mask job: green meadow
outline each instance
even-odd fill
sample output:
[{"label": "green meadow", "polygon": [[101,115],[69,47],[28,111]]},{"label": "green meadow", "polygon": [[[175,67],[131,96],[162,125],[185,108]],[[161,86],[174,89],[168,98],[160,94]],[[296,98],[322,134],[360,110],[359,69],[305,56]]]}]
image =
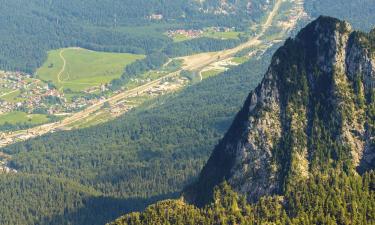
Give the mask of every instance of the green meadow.
[{"label": "green meadow", "polygon": [[[38,78],[44,81],[50,82],[60,89],[65,90],[69,89],[75,92],[79,92],[91,87],[93,87],[108,83],[112,80],[120,77],[124,70],[125,66],[135,61],[135,60],[144,58],[146,56],[124,53],[116,53],[100,52],[79,48],[67,48],[63,49],[60,49],[49,51],[47,60],[42,67],[37,70],[36,74]],[[64,65],[64,59],[65,61],[65,68]]]},{"label": "green meadow", "polygon": [[0,116],[0,125],[4,125],[5,123],[14,124],[12,125],[19,124],[25,124],[34,125],[41,124],[45,123],[49,121],[49,117],[48,119],[47,115],[37,114],[28,114],[24,112],[20,112],[16,111],[18,112],[13,112],[1,115]]}]

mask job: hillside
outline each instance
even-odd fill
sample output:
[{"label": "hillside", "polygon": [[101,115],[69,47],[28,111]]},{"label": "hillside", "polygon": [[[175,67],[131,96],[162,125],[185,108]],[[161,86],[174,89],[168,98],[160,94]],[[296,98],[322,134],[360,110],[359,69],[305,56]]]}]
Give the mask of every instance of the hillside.
[{"label": "hillside", "polygon": [[[117,220],[112,224],[294,224],[371,224],[375,223],[374,210],[375,191],[374,187],[375,121],[374,57],[375,37],[373,31],[369,34],[353,31],[348,23],[330,17],[321,17],[304,28],[294,39],[289,39],[273,56],[271,64],[260,85],[251,93],[226,134],[216,147],[196,182],[185,190],[182,199],[160,202],[151,206],[142,213],[132,213]],[[185,202],[190,202],[203,208],[198,208]]]},{"label": "hillside", "polygon": [[[19,209],[25,224],[59,224],[63,223],[80,224],[102,224],[123,214],[136,210],[142,210],[149,204],[161,199],[176,197],[185,185],[195,180],[214,147],[229,127],[235,114],[241,107],[249,91],[256,87],[265,71],[275,48],[272,47],[265,52],[259,51],[247,62],[215,77],[211,77],[178,92],[149,101],[125,115],[113,121],[86,129],[53,133],[2,149],[12,156],[10,164],[22,173],[15,175],[14,180],[0,180],[4,184],[4,194],[2,204],[7,213],[0,213],[0,224],[14,224],[14,214]],[[105,1],[6,1],[0,10],[10,9],[1,13],[4,30],[0,28],[1,37],[6,41],[0,41],[7,49],[3,51],[6,56],[0,56],[0,62],[3,68],[25,70],[31,72],[45,60],[47,50],[73,46],[80,46],[101,51],[126,52],[151,55],[161,49],[170,56],[178,56],[191,54],[195,52],[210,51],[233,47],[242,42],[240,38],[227,40],[204,38],[197,38],[176,43],[165,35],[167,30],[180,28],[193,29],[218,25],[230,26],[234,24],[238,27],[241,33],[264,15],[262,10],[259,15],[246,16],[246,21],[239,19],[244,12],[243,1],[227,1],[238,5],[230,15],[214,12],[219,8],[208,6],[220,1],[204,0],[205,7],[196,11],[180,1],[162,1],[172,8],[168,10],[162,2],[156,7],[141,8],[142,4],[153,4],[160,1],[141,1],[127,0],[132,7],[125,9]],[[76,194],[77,187],[85,189],[81,204],[81,198],[57,206],[55,210],[33,210],[45,207],[43,201],[54,194],[62,196]],[[358,190],[353,198],[358,199],[363,193],[368,193],[368,181],[373,179],[370,174],[359,186],[363,179],[350,176],[350,181],[339,185],[351,185]],[[69,182],[58,189],[49,188],[49,179],[56,179]],[[251,13],[257,13],[256,9],[269,10],[268,5],[261,7],[262,2],[272,3],[272,1],[254,1]],[[155,20],[145,19],[145,14],[162,11],[164,20]],[[174,13],[181,13],[180,8],[187,11],[190,17],[177,19]],[[329,180],[317,189],[312,188],[318,193],[333,181]],[[42,25],[36,33],[29,20]],[[247,60],[246,51],[238,55],[242,62]],[[19,7],[21,13],[16,17],[21,21],[16,21],[12,16]],[[22,3],[34,11],[22,12]],[[274,32],[267,32],[266,38],[273,39]],[[277,15],[274,25],[279,25],[279,18],[286,15]],[[8,24],[21,23],[18,30]],[[369,15],[359,13],[357,19],[365,18]],[[28,194],[36,190],[40,190],[39,196]],[[40,177],[37,181],[27,178],[36,175]],[[355,202],[361,209],[366,209],[361,202]],[[326,7],[328,13],[339,11]],[[281,8],[286,12],[289,1]],[[339,179],[347,176],[337,172]],[[19,195],[28,197],[17,199],[15,192]],[[8,38],[13,33],[16,40]],[[118,7],[119,13],[112,14]],[[21,186],[27,181],[29,186]],[[26,36],[30,42],[24,42]],[[137,12],[147,10],[142,14]],[[357,23],[356,28],[362,27]],[[312,195],[305,195],[306,199]],[[94,4],[102,6],[97,8]]]},{"label": "hillside", "polygon": [[359,29],[364,31],[368,31],[374,28],[375,20],[375,14],[372,12],[375,8],[375,2],[371,0],[305,0],[305,8],[308,14],[313,18],[315,18],[321,15],[327,15],[341,19],[350,22],[355,29]]},{"label": "hillside", "polygon": [[[111,122],[86,129],[71,131],[57,132],[1,149],[12,155],[11,165],[26,174],[38,174],[68,179],[94,188],[105,196],[120,199],[119,203],[126,202],[115,212],[102,212],[107,215],[107,222],[125,213],[129,212],[124,205],[142,210],[151,201],[176,196],[181,189],[197,175],[207,159],[212,148],[228,128],[233,118],[234,113],[239,110],[248,90],[256,86],[265,70],[271,55],[275,49],[270,49],[260,58],[255,57],[249,61],[218,76],[209,78],[198,84],[190,86],[180,92],[151,101],[142,106]],[[34,183],[31,189],[41,189],[38,184]],[[10,208],[16,209],[14,204],[10,204]],[[29,204],[28,208],[33,208],[35,204]],[[43,216],[46,212],[40,212]]]},{"label": "hillside", "polygon": [[[46,1],[32,0],[28,1],[20,0],[8,1],[2,0],[0,12],[0,69],[21,71],[32,73],[39,67],[46,58],[49,50],[72,46],[85,48],[93,50],[112,52],[124,52],[140,54],[148,54],[152,52],[159,51],[173,44],[173,40],[164,35],[167,30],[200,28],[213,26],[236,27],[241,30],[248,29],[250,23],[261,20],[267,11],[272,6],[272,2],[261,0],[254,0],[251,11],[247,11],[243,6],[247,1],[242,0],[233,5],[226,5],[222,7],[219,0],[205,1],[202,6],[198,1],[192,0],[140,0],[119,0],[91,1],[87,0],[81,1],[68,0]],[[228,6],[232,11],[224,14]],[[194,48],[199,51],[199,46]]]}]

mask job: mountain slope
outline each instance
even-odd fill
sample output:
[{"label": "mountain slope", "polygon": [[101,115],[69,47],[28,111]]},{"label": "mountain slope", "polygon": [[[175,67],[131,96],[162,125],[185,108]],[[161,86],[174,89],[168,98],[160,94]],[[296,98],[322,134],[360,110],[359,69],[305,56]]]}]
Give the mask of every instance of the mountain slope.
[{"label": "mountain slope", "polygon": [[296,38],[287,40],[284,46],[275,53],[271,65],[262,82],[248,97],[242,109],[236,117],[230,129],[215,149],[195,185],[187,189],[185,196],[188,200],[200,205],[207,203],[212,196],[212,192],[215,186],[226,180],[240,193],[244,194],[251,202],[263,196],[283,192],[288,186],[305,180],[314,172],[327,170],[331,168],[341,168],[347,171],[357,169],[362,172],[374,168],[375,145],[374,140],[375,116],[374,111],[375,105],[374,84],[375,80],[374,33],[368,34],[353,31],[349,24],[332,18],[320,17],[301,31]]},{"label": "mountain slope", "polygon": [[[301,31],[294,40],[290,39],[275,53],[270,66],[262,82],[250,95],[225,136],[215,149],[196,183],[186,189],[181,199],[164,201],[150,206],[142,213],[131,213],[116,220],[113,225],[134,224],[331,224],[375,224],[375,178],[374,174],[375,142],[375,69],[374,65],[375,30],[368,34],[353,31],[348,23],[327,17],[320,17]],[[185,200],[194,204],[188,204]]]},{"label": "mountain slope", "polygon": [[375,20],[375,15],[373,12],[375,8],[375,1],[371,0],[304,0],[304,6],[306,10],[311,17],[314,18],[318,17],[320,15],[327,15],[338,18],[342,20],[346,20],[352,24],[354,28],[362,30],[367,31],[374,28]]},{"label": "mountain slope", "polygon": [[[11,164],[27,176],[31,174],[39,174],[48,177],[57,177],[70,180],[85,186],[89,186],[102,194],[94,200],[98,205],[105,197],[117,199],[117,210],[106,210],[101,212],[102,220],[90,224],[101,224],[133,210],[142,210],[149,204],[163,198],[170,198],[177,195],[185,185],[197,176],[209,156],[212,149],[228,128],[236,112],[240,109],[249,89],[253,89],[261,80],[261,76],[266,70],[275,48],[272,48],[260,57],[255,57],[240,66],[235,67],[220,75],[209,78],[196,85],[190,86],[180,92],[154,100],[142,106],[111,122],[90,128],[71,131],[58,132],[13,145],[2,149],[12,155]],[[13,204],[10,196],[4,196],[5,207],[16,211],[17,205]],[[43,217],[50,216],[48,211],[40,211],[36,213],[27,213],[28,218]],[[69,210],[75,213],[77,220],[84,218],[87,214],[81,213],[82,209],[77,208]],[[23,204],[24,208],[35,208],[35,204]],[[31,188],[44,189],[36,184]],[[0,217],[7,217],[7,213],[1,213]],[[50,192],[46,190],[43,194],[49,196]],[[50,222],[41,224],[62,224]],[[9,189],[15,189],[11,186],[5,186]],[[97,211],[87,209],[89,213]],[[55,215],[63,219],[64,215]],[[86,224],[70,221],[74,224]],[[62,192],[70,190],[63,188]],[[114,203],[111,207],[116,208]]]},{"label": "mountain slope", "polygon": [[[272,6],[268,0],[252,0],[254,6],[250,13],[246,13],[246,8],[240,7],[249,0],[236,1],[236,4],[230,4],[233,13],[227,14],[215,14],[214,12],[220,9],[220,0],[210,0],[202,4],[194,0],[116,0],[85,0],[81,1],[65,0],[48,1],[32,0],[28,1],[20,0],[7,1],[0,0],[1,7],[0,12],[0,70],[14,70],[32,73],[40,66],[47,56],[47,50],[76,46],[101,51],[138,53],[147,54],[161,50],[174,42],[163,34],[170,29],[189,28],[199,28],[212,26],[243,27],[248,28],[251,22],[260,20]],[[156,19],[152,19],[153,14]]]}]

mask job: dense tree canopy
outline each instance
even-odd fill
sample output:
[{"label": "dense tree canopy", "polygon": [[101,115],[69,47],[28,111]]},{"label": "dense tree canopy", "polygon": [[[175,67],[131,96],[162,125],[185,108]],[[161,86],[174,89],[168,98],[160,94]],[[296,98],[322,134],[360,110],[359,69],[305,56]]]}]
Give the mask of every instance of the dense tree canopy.
[{"label": "dense tree canopy", "polygon": [[[55,1],[47,0],[32,0],[28,1],[20,0],[1,0],[0,17],[0,69],[7,70],[19,70],[31,73],[45,61],[47,51],[52,49],[75,46],[102,51],[139,53],[146,54],[159,51],[167,46],[173,44],[172,40],[163,34],[169,29],[184,28],[198,28],[210,26],[244,27],[248,28],[252,21],[259,20],[266,11],[262,6],[265,0],[256,0],[251,15],[247,14],[245,8],[241,7],[246,1],[238,1],[235,13],[227,16],[213,13],[209,9],[213,10],[219,1],[217,0],[205,2],[203,6],[196,0],[119,0],[90,1],[60,0]],[[154,14],[163,16],[162,20],[153,20],[148,17]],[[194,51],[199,50],[199,47],[194,47]],[[224,43],[221,48],[229,45]],[[208,12],[203,12],[206,8]],[[207,50],[206,48],[199,51]]]},{"label": "dense tree canopy", "polygon": [[371,224],[375,223],[375,176],[374,172],[367,173],[362,177],[355,174],[347,174],[337,170],[332,170],[325,173],[318,173],[311,177],[307,182],[303,182],[291,187],[284,196],[276,196],[264,197],[254,204],[248,204],[246,199],[235,193],[228,184],[224,183],[216,188],[212,203],[201,209],[191,205],[187,204],[181,200],[171,200],[160,202],[147,208],[143,213],[133,213],[123,216],[110,224],[116,225],[167,224],[181,224],[201,225],[218,224],[222,225],[231,224],[276,224],[281,225],[286,224],[290,225],[297,224],[325,224],[329,225],[344,224]]},{"label": "dense tree canopy", "polygon": [[[225,132],[249,91],[255,87],[264,73],[274,49],[270,49],[261,59],[256,57],[243,65],[236,67],[216,77],[209,78],[198,84],[190,86],[180,92],[151,101],[116,120],[99,126],[81,130],[62,132],[51,134],[2,149],[12,155],[11,166],[17,168],[21,173],[43,175],[71,181],[76,184],[91,188],[101,195],[111,198],[121,199],[120,203],[125,202],[125,207],[112,212],[103,211],[102,217],[109,221],[133,209],[141,209],[151,202],[167,196],[180,192],[186,184],[192,181],[207,159],[213,147]],[[51,215],[48,211],[41,211],[35,215],[25,210],[25,216],[32,218]],[[17,206],[8,201],[3,201],[8,203],[6,207],[15,210]],[[25,209],[37,207],[33,202],[24,205]],[[45,189],[34,182],[33,188]],[[65,188],[61,194],[70,190]],[[44,194],[49,195],[49,191],[45,190]],[[77,215],[80,210],[76,207]],[[101,197],[95,199],[100,202]],[[150,201],[144,200],[151,197]]]}]

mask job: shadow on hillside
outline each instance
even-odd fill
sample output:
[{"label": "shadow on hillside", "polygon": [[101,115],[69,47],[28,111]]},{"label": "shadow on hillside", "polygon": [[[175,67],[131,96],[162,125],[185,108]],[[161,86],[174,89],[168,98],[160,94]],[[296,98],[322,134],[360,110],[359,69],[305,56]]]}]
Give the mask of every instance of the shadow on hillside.
[{"label": "shadow on hillside", "polygon": [[56,224],[60,225],[64,224],[85,225],[102,225],[112,221],[121,216],[127,213],[131,212],[144,210],[147,206],[161,200],[165,199],[174,198],[178,197],[178,193],[171,193],[166,195],[160,195],[145,199],[140,198],[130,199],[120,199],[108,197],[92,197],[85,199],[84,203],[85,207],[82,207],[73,211],[72,209],[65,208],[63,212],[52,217],[43,218],[36,224],[46,224],[51,225]]}]

